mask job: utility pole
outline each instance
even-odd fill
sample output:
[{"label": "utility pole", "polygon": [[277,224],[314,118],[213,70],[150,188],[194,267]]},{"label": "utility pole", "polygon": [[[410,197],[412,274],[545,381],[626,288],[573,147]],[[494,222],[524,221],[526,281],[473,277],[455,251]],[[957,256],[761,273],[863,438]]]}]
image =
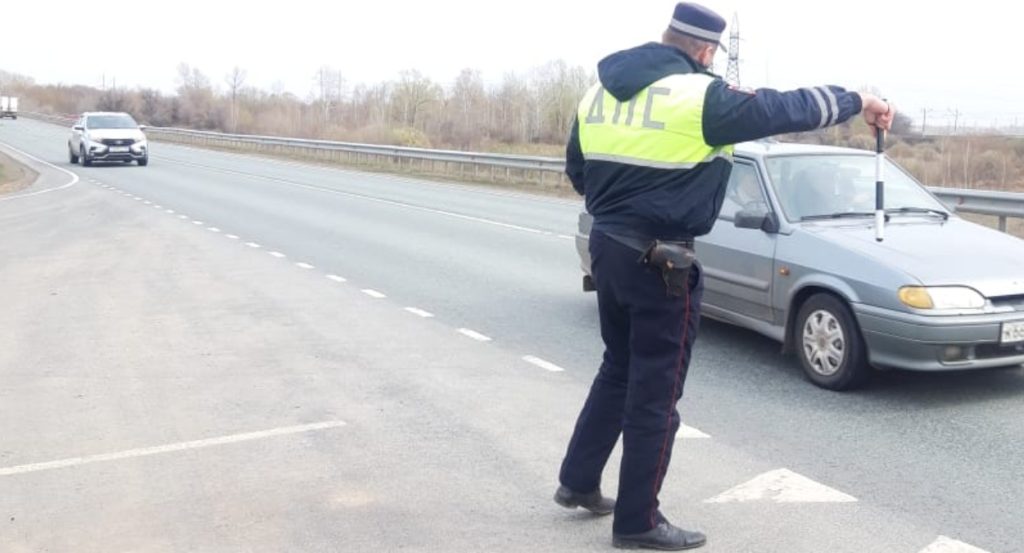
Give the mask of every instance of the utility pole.
[{"label": "utility pole", "polygon": [[928,113],[935,110],[927,108],[922,108],[922,126],[921,135],[922,137],[926,135],[926,131],[927,117]]},{"label": "utility pole", "polygon": [[958,123],[961,112],[957,107],[955,110],[948,110],[949,113],[954,116],[953,130],[952,134],[956,136],[958,128]]}]

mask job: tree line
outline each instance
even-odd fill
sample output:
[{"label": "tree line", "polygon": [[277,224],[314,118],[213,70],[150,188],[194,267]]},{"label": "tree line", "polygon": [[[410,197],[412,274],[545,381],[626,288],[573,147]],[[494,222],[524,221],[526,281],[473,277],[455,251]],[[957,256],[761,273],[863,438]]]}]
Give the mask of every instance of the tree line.
[{"label": "tree line", "polygon": [[247,84],[247,72],[238,66],[218,80],[184,62],[177,67],[175,92],[171,95],[152,88],[99,88],[81,85],[37,84],[29,77],[7,73],[0,75],[1,82],[23,98],[23,109],[55,114],[74,114],[92,110],[126,111],[148,125],[188,127],[193,129],[456,149],[504,149],[532,144],[556,144],[564,141],[579,99],[595,78],[593,71],[557,59],[521,74],[507,73],[496,83],[486,83],[480,71],[466,68],[451,83],[438,82],[415,69],[404,70],[394,79],[374,84],[349,84],[341,70],[324,65],[311,76],[311,90],[304,98],[285,90],[278,84],[270,91]]},{"label": "tree line", "polygon": [[[171,94],[150,88],[99,88],[81,85],[39,84],[29,77],[0,71],[0,84],[6,93],[22,96],[22,109],[53,114],[74,114],[92,110],[128,111],[145,124],[242,133],[438,148],[560,156],[564,151],[564,144],[581,96],[596,78],[592,70],[555,60],[521,74],[507,73],[497,83],[487,83],[479,70],[465,69],[451,82],[440,83],[414,69],[403,71],[394,79],[374,84],[351,84],[341,70],[328,66],[321,67],[311,77],[310,92],[302,98],[276,85],[269,91],[248,84],[246,70],[237,67],[217,80],[189,64],[181,63],[176,70],[176,88]],[[1014,190],[1024,190],[1024,140],[1012,137],[975,135],[924,137],[916,135],[912,118],[900,113],[889,140],[888,154],[921,181],[929,185]],[[869,150],[875,145],[859,117],[841,125],[815,132],[785,136],[783,140],[846,146]]]}]

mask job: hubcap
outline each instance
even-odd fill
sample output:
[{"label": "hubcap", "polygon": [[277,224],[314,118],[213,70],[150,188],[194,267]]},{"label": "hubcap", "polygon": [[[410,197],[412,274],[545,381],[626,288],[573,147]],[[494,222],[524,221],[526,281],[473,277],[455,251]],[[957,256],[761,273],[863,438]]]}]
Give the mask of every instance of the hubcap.
[{"label": "hubcap", "polygon": [[812,313],[807,319],[803,328],[802,338],[803,352],[808,363],[815,372],[823,376],[832,376],[838,372],[845,358],[846,349],[845,335],[842,326],[833,314],[823,309]]}]

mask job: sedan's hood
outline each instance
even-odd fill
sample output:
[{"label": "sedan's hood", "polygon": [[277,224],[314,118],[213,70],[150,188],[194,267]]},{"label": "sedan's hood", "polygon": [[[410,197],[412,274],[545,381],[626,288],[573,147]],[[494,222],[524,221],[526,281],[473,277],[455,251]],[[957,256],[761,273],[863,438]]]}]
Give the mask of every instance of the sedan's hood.
[{"label": "sedan's hood", "polygon": [[145,140],[145,136],[141,130],[137,129],[92,129],[87,133],[92,140],[117,139],[131,139],[136,141]]},{"label": "sedan's hood", "polygon": [[988,297],[1024,294],[1024,241],[1010,235],[953,217],[944,222],[931,218],[912,216],[893,216],[891,222],[885,226],[884,242],[876,242],[874,224],[861,221],[827,222],[803,225],[801,230],[816,234],[842,248],[847,248],[881,261],[902,271],[926,285],[957,285],[970,286]]}]

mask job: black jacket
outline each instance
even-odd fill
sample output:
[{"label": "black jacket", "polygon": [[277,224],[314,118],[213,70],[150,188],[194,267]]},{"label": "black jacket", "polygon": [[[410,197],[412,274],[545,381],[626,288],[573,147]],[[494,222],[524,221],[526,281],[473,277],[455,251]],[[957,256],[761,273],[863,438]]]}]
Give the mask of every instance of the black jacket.
[{"label": "black jacket", "polygon": [[[585,160],[579,141],[579,119],[574,122],[567,148],[566,171],[576,191],[585,196],[587,210],[594,216],[594,228],[608,233],[637,238],[685,239],[703,235],[710,231],[720,210],[731,169],[731,161],[720,158],[692,169],[658,169],[608,161]],[[709,146],[729,145],[785,133],[811,130],[843,122],[862,110],[860,96],[835,86],[801,89],[785,92],[768,89],[747,92],[731,87],[717,76],[709,85],[705,99],[702,124],[705,140]],[[690,57],[676,48],[656,43],[651,43],[610,55],[598,64],[599,80],[606,90],[621,102],[627,101],[655,82],[670,75],[704,72]]]}]

